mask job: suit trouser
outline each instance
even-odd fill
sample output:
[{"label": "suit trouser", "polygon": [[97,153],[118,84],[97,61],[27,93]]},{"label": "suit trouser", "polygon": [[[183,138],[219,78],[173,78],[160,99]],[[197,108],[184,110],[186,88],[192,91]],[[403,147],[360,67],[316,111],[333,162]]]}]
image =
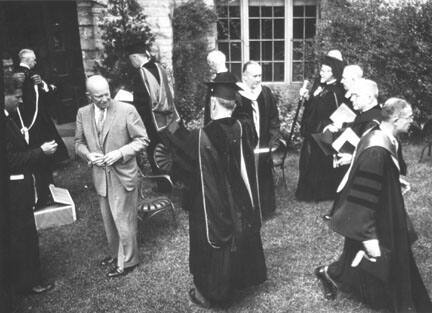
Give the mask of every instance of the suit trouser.
[{"label": "suit trouser", "polygon": [[107,172],[107,197],[99,196],[99,202],[110,252],[112,257],[117,257],[117,266],[120,268],[127,268],[137,265],[139,261],[138,253],[137,232],[137,188],[131,191],[127,191],[114,173]]}]

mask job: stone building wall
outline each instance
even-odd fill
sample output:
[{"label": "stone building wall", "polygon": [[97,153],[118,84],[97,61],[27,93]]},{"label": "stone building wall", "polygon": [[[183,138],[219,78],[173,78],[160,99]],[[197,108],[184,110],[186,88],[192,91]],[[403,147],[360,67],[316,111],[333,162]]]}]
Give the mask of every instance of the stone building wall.
[{"label": "stone building wall", "polygon": [[[180,5],[188,0],[137,0],[143,9],[143,13],[146,15],[146,19],[155,37],[155,41],[152,48],[152,52],[169,71],[172,72],[172,60],[173,38],[172,19],[174,7]],[[108,0],[78,0],[77,3],[79,29],[85,74],[89,75],[93,74],[93,69],[96,62],[100,61],[103,47],[97,24],[102,11],[106,6]],[[213,32],[208,36],[209,44],[209,51],[215,47],[216,37],[216,26]],[[210,6],[214,6],[214,0],[203,0]]]},{"label": "stone building wall", "polygon": [[[138,0],[138,3],[142,6],[144,14],[146,15],[146,20],[149,24],[153,34],[155,35],[155,40],[152,51],[168,69],[172,70],[173,33],[172,22],[173,12],[176,7],[188,1],[186,0]],[[209,34],[209,50],[215,47],[216,37],[215,31],[211,34]],[[210,6],[214,6],[214,0],[204,0],[204,2]]]},{"label": "stone building wall", "polygon": [[94,72],[95,63],[100,61],[103,47],[98,26],[99,17],[102,11],[105,7],[106,0],[104,1],[82,0],[77,0],[77,10],[80,39],[84,70],[87,76],[92,75]]}]

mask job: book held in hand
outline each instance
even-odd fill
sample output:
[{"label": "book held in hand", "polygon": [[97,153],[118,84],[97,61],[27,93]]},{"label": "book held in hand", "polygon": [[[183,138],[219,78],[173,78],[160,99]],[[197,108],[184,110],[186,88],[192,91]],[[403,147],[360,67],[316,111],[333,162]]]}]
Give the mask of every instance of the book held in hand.
[{"label": "book held in hand", "polygon": [[341,128],[344,123],[349,123],[353,122],[356,117],[356,113],[351,110],[346,104],[343,103],[331,114],[330,119],[337,127]]}]

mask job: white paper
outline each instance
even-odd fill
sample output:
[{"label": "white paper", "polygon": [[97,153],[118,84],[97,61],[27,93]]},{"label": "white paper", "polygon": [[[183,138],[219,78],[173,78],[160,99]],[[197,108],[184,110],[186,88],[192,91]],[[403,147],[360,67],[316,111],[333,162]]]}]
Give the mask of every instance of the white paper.
[{"label": "white paper", "polygon": [[329,119],[336,125],[338,125],[338,127],[342,127],[343,123],[348,123],[353,122],[356,117],[356,115],[346,104],[342,103],[332,114]]}]

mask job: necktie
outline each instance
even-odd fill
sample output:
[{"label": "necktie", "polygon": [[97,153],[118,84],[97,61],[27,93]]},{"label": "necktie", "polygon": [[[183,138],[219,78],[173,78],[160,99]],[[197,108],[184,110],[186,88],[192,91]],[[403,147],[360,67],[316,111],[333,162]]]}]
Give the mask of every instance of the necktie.
[{"label": "necktie", "polygon": [[99,114],[96,125],[97,126],[98,134],[100,134],[103,128],[104,118],[105,110],[99,110]]}]

